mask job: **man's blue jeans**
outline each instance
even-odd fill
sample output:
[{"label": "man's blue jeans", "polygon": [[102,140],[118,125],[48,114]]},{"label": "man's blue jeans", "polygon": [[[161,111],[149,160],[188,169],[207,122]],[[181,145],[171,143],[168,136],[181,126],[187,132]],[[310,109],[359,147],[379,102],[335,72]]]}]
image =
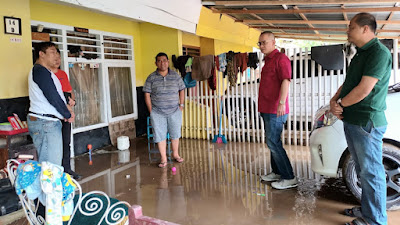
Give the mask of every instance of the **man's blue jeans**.
[{"label": "man's blue jeans", "polygon": [[285,150],[283,147],[281,139],[281,135],[283,128],[283,126],[287,119],[288,115],[286,114],[279,117],[275,114],[260,113],[263,119],[267,145],[271,152],[271,162],[272,172],[281,175],[281,179],[293,179],[294,177],[293,171],[292,167]]},{"label": "man's blue jeans", "polygon": [[28,115],[27,118],[28,126],[30,135],[37,150],[38,156],[38,162],[47,161],[57,165],[61,165],[63,153],[62,129],[62,125],[60,120],[55,121],[32,117],[35,120],[31,120],[31,116]]},{"label": "man's blue jeans", "polygon": [[356,165],[356,171],[360,178],[362,191],[361,202],[361,207],[363,218],[370,224],[387,224],[386,201],[386,177],[384,167],[382,161],[382,138],[386,130],[386,126],[378,127],[374,127],[372,121],[369,121],[366,126],[361,126],[350,124],[344,121],[344,129],[349,151]]}]

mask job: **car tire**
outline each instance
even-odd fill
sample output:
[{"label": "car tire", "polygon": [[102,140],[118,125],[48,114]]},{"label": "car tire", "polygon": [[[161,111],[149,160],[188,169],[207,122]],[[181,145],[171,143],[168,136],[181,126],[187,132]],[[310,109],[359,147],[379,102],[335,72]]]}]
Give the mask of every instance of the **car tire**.
[{"label": "car tire", "polygon": [[[387,189],[387,201],[386,206],[388,210],[395,210],[400,209],[400,148],[392,144],[384,143],[383,146],[383,162],[385,169],[386,173]],[[343,177],[347,187],[354,196],[360,201],[361,197],[361,188],[359,178],[356,173],[355,167],[355,163],[351,157],[348,153],[344,162],[342,170],[343,173]]]}]

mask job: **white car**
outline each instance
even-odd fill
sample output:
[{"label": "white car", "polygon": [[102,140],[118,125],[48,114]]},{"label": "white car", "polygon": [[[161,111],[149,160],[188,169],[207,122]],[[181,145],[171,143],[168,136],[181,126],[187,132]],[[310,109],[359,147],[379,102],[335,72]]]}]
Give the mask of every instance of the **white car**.
[{"label": "white car", "polygon": [[[314,172],[327,177],[337,177],[342,176],[348,188],[359,201],[361,197],[361,192],[360,181],[356,174],[354,161],[351,158],[348,150],[343,128],[343,122],[339,120],[329,112],[329,106],[325,106],[317,111],[315,117],[314,126],[310,136],[311,165]],[[387,109],[385,112],[388,123],[387,129],[384,135],[383,142],[383,163],[386,171],[387,189],[387,209],[393,210],[400,208],[400,113],[400,82],[395,85],[390,86],[386,101]]]}]

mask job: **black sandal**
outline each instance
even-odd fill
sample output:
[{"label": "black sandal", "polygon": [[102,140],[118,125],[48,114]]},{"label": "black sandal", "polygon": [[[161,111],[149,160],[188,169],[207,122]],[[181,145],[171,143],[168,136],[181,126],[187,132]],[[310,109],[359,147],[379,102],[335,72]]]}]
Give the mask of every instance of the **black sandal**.
[{"label": "black sandal", "polygon": [[357,218],[352,221],[353,222],[347,223],[345,224],[347,225],[369,225],[367,221],[364,219],[360,217]]},{"label": "black sandal", "polygon": [[345,215],[351,217],[362,217],[361,208],[362,207],[354,207],[350,209],[345,209],[343,213]]}]

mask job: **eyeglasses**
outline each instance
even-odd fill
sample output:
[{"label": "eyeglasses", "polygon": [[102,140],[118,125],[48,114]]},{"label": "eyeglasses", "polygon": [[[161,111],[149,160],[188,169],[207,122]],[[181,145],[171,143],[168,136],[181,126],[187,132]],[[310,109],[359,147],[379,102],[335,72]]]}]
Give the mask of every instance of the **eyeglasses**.
[{"label": "eyeglasses", "polygon": [[265,45],[270,41],[265,40],[257,43],[258,46]]},{"label": "eyeglasses", "polygon": [[168,59],[161,59],[163,60],[158,60],[155,62],[159,63],[163,63],[168,62]]}]

